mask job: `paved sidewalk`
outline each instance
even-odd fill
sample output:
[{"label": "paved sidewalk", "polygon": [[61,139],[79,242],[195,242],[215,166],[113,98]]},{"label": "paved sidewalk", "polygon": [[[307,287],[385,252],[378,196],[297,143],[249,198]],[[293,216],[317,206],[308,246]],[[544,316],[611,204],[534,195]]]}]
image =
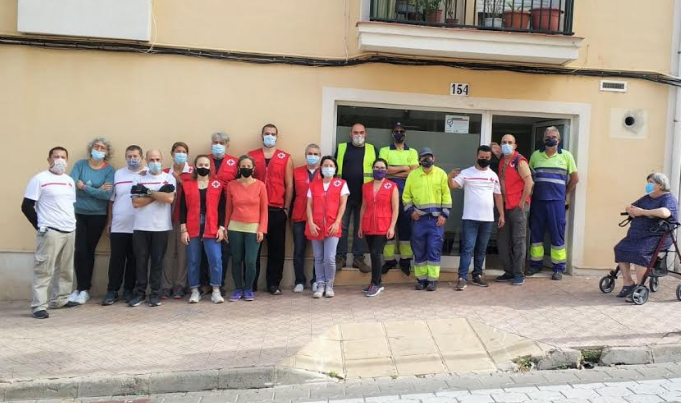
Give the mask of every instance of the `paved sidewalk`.
[{"label": "paved sidewalk", "polygon": [[26,301],[0,303],[0,379],[10,380],[83,375],[141,373],[277,365],[287,361],[307,345],[336,325],[407,321],[467,319],[469,323],[479,323],[494,329],[552,346],[632,346],[681,342],[681,306],[674,295],[678,279],[670,277],[661,279],[661,290],[644,306],[629,305],[614,296],[601,294],[598,288],[598,278],[567,277],[561,282],[531,278],[521,287],[492,283],[488,290],[470,286],[463,292],[455,292],[449,284],[443,282],[437,292],[414,291],[411,285],[389,285],[384,293],[375,298],[363,297],[360,286],[338,287],[334,299],[313,300],[308,293],[294,294],[287,290],[280,296],[258,293],[256,301],[216,305],[205,300],[194,306],[182,301],[168,301],[156,309],[143,306],[132,308],[119,304],[103,308],[96,299],[82,307],[52,311],[50,319],[41,321],[30,318]]},{"label": "paved sidewalk", "polygon": [[628,366],[620,368],[602,368],[586,371],[573,370],[547,371],[511,374],[445,375],[422,377],[381,378],[330,383],[276,387],[262,389],[230,390],[161,394],[146,396],[107,396],[95,398],[27,400],[20,403],[98,402],[111,401],[118,403],[352,403],[556,403],[660,403],[681,401],[681,366],[677,364],[654,364],[641,366]]}]

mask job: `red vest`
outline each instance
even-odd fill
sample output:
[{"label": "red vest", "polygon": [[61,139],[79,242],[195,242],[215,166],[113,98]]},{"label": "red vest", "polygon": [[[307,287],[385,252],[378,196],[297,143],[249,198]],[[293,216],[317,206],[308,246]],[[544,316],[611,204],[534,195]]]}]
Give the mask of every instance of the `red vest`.
[{"label": "red vest", "polygon": [[280,150],[275,150],[273,156],[266,166],[264,151],[260,149],[253,150],[248,153],[255,161],[255,170],[253,176],[257,179],[264,182],[266,187],[268,198],[268,206],[284,208],[285,188],[285,179],[286,169],[290,156],[288,153]]},{"label": "red vest", "polygon": [[[309,229],[309,223],[306,225],[305,232],[307,238],[311,240],[322,240],[329,237],[329,228],[337,218],[340,205],[341,196],[341,192],[346,181],[338,178],[333,178],[329,185],[328,191],[324,192],[323,179],[317,179],[310,183],[309,187],[312,197],[312,205],[313,221],[320,229],[316,237],[312,236]],[[340,225],[335,237],[341,237],[342,229]]]},{"label": "red vest", "polygon": [[[204,230],[203,238],[216,238],[218,227],[224,223],[218,223],[218,211],[220,198],[223,191],[222,183],[216,179],[210,179],[206,193],[206,208]],[[187,220],[186,225],[188,234],[192,238],[198,237],[200,230],[200,195],[198,187],[198,183],[196,180],[184,181],[182,187],[183,187],[187,209]]]},{"label": "red vest", "polygon": [[[523,161],[527,162],[526,158],[516,152],[510,156],[510,161],[507,166],[504,163],[504,159],[501,160],[499,165],[500,179],[504,181],[505,195],[504,193],[505,210],[511,210],[519,206],[520,200],[525,184],[519,173],[517,165],[514,162],[517,157],[517,164]],[[527,204],[531,203],[528,197]]]},{"label": "red vest", "polygon": [[363,202],[366,207],[362,219],[362,229],[365,235],[386,235],[392,220],[392,194],[397,188],[396,184],[386,179],[383,184],[375,194],[374,191],[374,181],[366,183],[362,186]]},{"label": "red vest", "polygon": [[[192,175],[194,168],[190,165],[189,171],[181,173],[180,177],[176,179],[177,185],[175,201],[173,203],[172,218],[172,222],[175,223],[179,222],[180,209],[180,205],[179,201],[182,196],[182,184],[184,181],[188,181],[192,180]],[[168,173],[172,175],[172,168],[163,169],[163,172]]]},{"label": "red vest", "polygon": [[[307,165],[305,165],[294,169],[293,175],[294,179],[295,193],[296,196],[293,205],[292,218],[293,222],[303,222],[307,220],[306,214],[307,194],[310,182],[309,177],[309,171]],[[314,174],[314,179],[321,179],[319,167]]]},{"label": "red vest", "polygon": [[218,179],[221,183],[223,188],[226,192],[226,187],[228,183],[236,178],[238,171],[238,159],[232,156],[225,154],[221,163],[219,171],[215,174],[215,168],[216,166],[214,157],[211,155],[209,156],[211,161],[211,170],[210,177]]}]

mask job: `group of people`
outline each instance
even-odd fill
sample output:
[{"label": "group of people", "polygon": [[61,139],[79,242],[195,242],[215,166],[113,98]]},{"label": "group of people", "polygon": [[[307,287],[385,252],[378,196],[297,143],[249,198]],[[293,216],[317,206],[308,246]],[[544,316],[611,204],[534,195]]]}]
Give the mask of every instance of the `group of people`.
[{"label": "group of people", "polygon": [[[190,303],[197,303],[207,293],[215,304],[225,302],[225,278],[230,257],[235,288],[228,301],[254,300],[260,273],[260,252],[264,240],[267,244],[266,284],[268,293],[281,295],[287,220],[293,224],[295,292],[303,292],[308,283],[303,264],[309,241],[314,251],[314,272],[310,284],[313,298],[333,297],[336,270],[346,266],[349,236],[352,232],[353,266],[372,277],[364,292],[371,298],[383,290],[381,275],[398,266],[408,276],[413,267],[418,290],[436,291],[445,229],[452,205],[451,189],[464,189],[461,262],[456,290],[466,289],[471,258],[474,264],[472,283],[484,287],[483,266],[487,245],[495,223],[499,228],[498,242],[505,273],[496,280],[523,284],[526,249],[527,212],[530,202],[531,264],[527,276],[542,270],[544,230],[551,233],[551,253],[556,281],[561,278],[566,258],[564,239],[566,200],[578,181],[574,158],[560,146],[560,134],[555,127],[546,129],[543,146],[528,160],[517,152],[513,135],[503,136],[499,153],[484,144],[477,149],[476,165],[464,170],[455,169],[448,174],[435,165],[436,155],[429,147],[418,151],[407,146],[405,126],[397,122],[392,131],[392,144],[379,150],[366,141],[366,128],[361,124],[352,125],[349,142],[339,144],[334,156],[324,156],[316,143],[305,147],[305,164],[295,169],[290,154],[276,147],[279,134],[277,127],[269,123],[261,129],[262,146],[238,158],[227,154],[230,138],[225,132],[211,135],[211,153],[196,156],[190,164],[188,144],[179,141],[172,145],[167,169],[162,151],[131,145],[125,149],[126,166],[116,170],[108,163],[115,150],[106,138],[96,138],[87,145],[88,158],[76,162],[67,176],[68,150],[54,146],[48,153],[48,169],[30,179],[21,210],[37,231],[34,272],[32,310],[34,318],[49,318],[47,309],[78,306],[89,301],[96,247],[104,230],[108,230],[111,250],[107,292],[102,304],[110,306],[122,298],[129,306],[159,306],[164,298],[183,299],[188,292]],[[370,265],[363,260],[365,243],[370,253]],[[72,292],[73,272],[78,286]]]}]

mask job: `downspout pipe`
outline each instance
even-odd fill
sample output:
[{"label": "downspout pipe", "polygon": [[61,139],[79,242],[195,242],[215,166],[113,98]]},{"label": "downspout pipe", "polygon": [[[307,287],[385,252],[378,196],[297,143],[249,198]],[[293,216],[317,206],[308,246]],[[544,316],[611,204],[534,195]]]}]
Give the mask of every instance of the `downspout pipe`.
[{"label": "downspout pipe", "polygon": [[[671,123],[672,129],[672,140],[666,155],[671,157],[671,165],[669,170],[672,194],[679,200],[681,185],[681,88],[674,88],[675,96],[671,98],[674,103],[673,114]],[[672,41],[673,45],[672,66],[671,73],[678,78],[681,64],[681,0],[675,0],[673,36]],[[679,207],[681,208],[681,202]]]}]

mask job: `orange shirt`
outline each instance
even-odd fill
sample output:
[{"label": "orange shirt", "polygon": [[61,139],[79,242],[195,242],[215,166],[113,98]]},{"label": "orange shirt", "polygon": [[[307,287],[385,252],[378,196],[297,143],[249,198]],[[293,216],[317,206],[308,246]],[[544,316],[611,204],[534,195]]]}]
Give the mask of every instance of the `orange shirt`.
[{"label": "orange shirt", "polygon": [[245,186],[238,180],[233,180],[227,184],[227,199],[225,219],[225,227],[228,228],[230,221],[235,221],[243,223],[259,223],[258,232],[266,233],[268,224],[268,203],[267,192],[264,183],[258,180],[250,185]]}]

